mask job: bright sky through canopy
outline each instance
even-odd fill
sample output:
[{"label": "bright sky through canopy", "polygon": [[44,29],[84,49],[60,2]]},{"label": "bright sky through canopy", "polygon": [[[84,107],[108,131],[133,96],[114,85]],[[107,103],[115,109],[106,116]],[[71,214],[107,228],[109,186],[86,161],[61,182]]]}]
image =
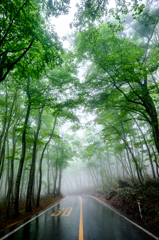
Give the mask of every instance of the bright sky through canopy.
[{"label": "bright sky through canopy", "polygon": [[[75,7],[77,3],[81,3],[80,2],[79,0],[70,0],[70,7],[69,14],[67,15],[61,15],[58,17],[57,18],[53,17],[51,19],[51,23],[55,26],[55,30],[60,38],[62,38],[68,35],[69,34],[71,34],[73,30],[71,29],[69,24],[73,21],[74,15],[77,10],[77,8]],[[68,40],[63,40],[63,44],[64,48],[68,48],[69,46],[69,42],[66,41]],[[113,0],[111,0],[111,4],[110,2],[108,8],[111,8],[115,7],[115,1]]]}]

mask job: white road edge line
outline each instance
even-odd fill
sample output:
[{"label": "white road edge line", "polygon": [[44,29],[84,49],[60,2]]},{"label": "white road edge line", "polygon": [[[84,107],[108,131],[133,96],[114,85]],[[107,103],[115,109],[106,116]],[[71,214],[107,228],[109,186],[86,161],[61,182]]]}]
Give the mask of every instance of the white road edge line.
[{"label": "white road edge line", "polygon": [[95,199],[101,203],[115,212],[123,218],[130,222],[134,225],[140,229],[145,232],[152,237],[157,240],[159,240],[159,238],[148,231],[137,224],[132,221],[121,214],[110,207],[107,203],[103,202],[97,198],[89,195],[84,195],[87,196],[91,197]]},{"label": "white road edge line", "polygon": [[67,197],[64,198],[64,199],[57,203],[53,205],[48,209],[44,211],[30,220],[25,223],[17,228],[11,232],[7,234],[1,238],[0,239],[1,240],[2,240],[6,238],[17,231],[24,226],[38,217],[49,210],[57,205],[66,199]]}]

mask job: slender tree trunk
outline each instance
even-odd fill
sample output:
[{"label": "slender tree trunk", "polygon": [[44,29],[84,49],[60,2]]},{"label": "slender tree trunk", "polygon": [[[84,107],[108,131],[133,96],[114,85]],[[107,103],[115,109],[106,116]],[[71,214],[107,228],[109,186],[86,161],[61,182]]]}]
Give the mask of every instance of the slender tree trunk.
[{"label": "slender tree trunk", "polygon": [[[51,164],[51,168],[52,178],[52,182],[54,182],[55,176],[53,164]],[[53,193],[53,189],[52,187],[52,191]]]},{"label": "slender tree trunk", "polygon": [[38,207],[40,202],[40,195],[41,189],[42,175],[42,162],[43,158],[46,148],[50,141],[53,135],[56,124],[58,113],[55,118],[54,125],[53,123],[53,128],[49,139],[45,145],[41,154],[39,165],[39,185],[38,189],[37,198],[36,207]]},{"label": "slender tree trunk", "polygon": [[153,177],[155,179],[156,179],[155,172],[152,159],[150,149],[148,145],[144,134],[140,126],[136,120],[136,118],[135,120],[132,114],[130,114],[134,120],[138,127],[141,133],[144,140],[144,142],[146,146],[148,152],[150,164],[151,166]]},{"label": "slender tree trunk", "polygon": [[[2,189],[3,191],[2,186],[3,188],[4,179],[5,175],[4,177],[4,173],[3,173],[0,183],[0,192],[3,193],[3,192]],[[3,196],[1,193],[1,198],[2,200]]]},{"label": "slender tree trunk", "polygon": [[40,111],[39,109],[39,113],[38,124],[37,131],[38,132],[34,133],[34,142],[33,146],[32,161],[30,173],[28,187],[27,191],[26,208],[26,213],[32,211],[31,200],[33,188],[35,176],[35,169],[36,157],[37,145],[38,137],[41,126],[41,119],[44,107],[44,105]]},{"label": "slender tree trunk", "polygon": [[11,189],[11,201],[13,204],[13,199],[14,185],[14,162],[16,147],[15,133],[15,129],[13,126],[13,137],[12,141],[13,145],[12,153],[11,168],[11,175],[10,179]]},{"label": "slender tree trunk", "polygon": [[[34,170],[34,178],[33,183],[32,196],[32,203],[34,207],[35,205],[35,168]],[[36,166],[35,167],[36,169]]]},{"label": "slender tree trunk", "polygon": [[61,193],[61,186],[62,172],[62,166],[60,166],[59,171],[59,179],[58,186],[57,195],[60,195]]},{"label": "slender tree trunk", "polygon": [[144,93],[143,100],[144,106],[146,110],[150,117],[151,121],[149,121],[150,127],[151,125],[153,135],[156,148],[158,152],[159,155],[159,128],[158,117],[155,105],[154,104],[153,100],[148,91],[147,86],[146,84],[143,88]]},{"label": "slender tree trunk", "polygon": [[[49,163],[49,155],[47,158],[47,194],[50,194],[50,179],[49,176],[50,178],[49,174],[50,176],[49,166],[50,168]],[[48,154],[48,148],[47,150],[47,156]]]},{"label": "slender tree trunk", "polygon": [[142,185],[142,180],[140,175],[140,171],[138,166],[138,162],[137,162],[135,157],[128,143],[124,137],[122,137],[122,136],[116,127],[109,123],[110,127],[111,125],[113,129],[114,128],[119,135],[121,139],[122,139],[130,153],[135,164],[138,178],[140,184]]},{"label": "slender tree trunk", "polygon": [[6,173],[5,176],[5,196],[7,200],[7,194],[9,186],[9,167],[10,169],[9,162],[9,154],[8,150],[9,152],[8,145],[7,143],[9,142],[6,142],[7,147],[6,148],[6,152],[5,150],[7,157],[7,159],[5,173]]},{"label": "slender tree trunk", "polygon": [[[57,159],[56,160],[55,173],[54,185],[53,190],[53,194],[55,198],[56,195],[56,186],[58,174],[58,168],[57,163]],[[58,150],[57,152],[57,157],[58,159]]]},{"label": "slender tree trunk", "polygon": [[130,171],[131,178],[133,183],[135,182],[134,179],[134,175],[132,169],[132,167],[129,155],[128,149],[126,148],[127,157]]},{"label": "slender tree trunk", "polygon": [[[39,170],[36,171],[36,188],[35,187],[36,190],[35,193],[37,197],[37,190],[38,190],[38,185],[40,184],[38,183],[38,175],[39,175]],[[37,157],[38,160],[39,156]],[[39,155],[39,154],[38,154]]]},{"label": "slender tree trunk", "polygon": [[153,153],[155,158],[154,162],[155,161],[156,167],[156,171],[158,178],[159,176],[159,165],[157,161],[157,157],[154,149],[152,146]]},{"label": "slender tree trunk", "polygon": [[117,158],[115,158],[116,162],[116,166],[117,174],[117,179],[119,176],[119,167]]},{"label": "slender tree trunk", "polygon": [[109,154],[108,152],[107,157],[108,166],[111,178],[112,180],[113,175],[110,163]]},{"label": "slender tree trunk", "polygon": [[28,102],[26,117],[25,115],[24,128],[22,135],[22,150],[21,155],[20,162],[17,175],[15,187],[14,196],[14,217],[17,217],[19,214],[19,198],[20,184],[22,173],[25,158],[26,150],[26,126],[27,126],[30,113],[31,109],[31,101],[30,103],[31,97],[29,91],[30,79],[28,79],[27,82],[27,93],[29,104]]},{"label": "slender tree trunk", "polygon": [[120,162],[122,166],[122,170],[125,169],[125,170],[127,174],[127,175],[131,177],[131,176],[128,170],[122,160],[121,156],[120,154],[120,158],[116,155],[118,154],[115,154],[116,160],[117,158]]},{"label": "slender tree trunk", "polygon": [[94,182],[96,189],[97,187],[97,185],[96,180],[94,176],[91,168],[89,168],[90,173]]},{"label": "slender tree trunk", "polygon": [[[12,172],[9,177],[9,173],[10,167],[9,165],[11,165],[13,161],[13,159],[10,159],[11,163],[9,161],[9,141],[7,137],[7,148],[8,162],[8,169],[7,173],[8,177],[8,185],[7,200],[7,206],[6,215],[8,219],[9,217],[9,210],[10,202],[11,190],[13,186],[12,185],[12,174],[13,174]],[[11,169],[11,173],[13,170],[14,169]]]},{"label": "slender tree trunk", "polygon": [[17,95],[17,90],[16,90],[12,104],[10,111],[9,117],[6,129],[4,136],[3,143],[0,155],[0,165],[2,160],[5,150],[5,143],[8,136],[8,132],[10,127],[12,115],[15,102]]},{"label": "slender tree trunk", "polygon": [[7,118],[8,108],[7,104],[8,94],[6,89],[5,103],[6,101],[5,113],[3,125],[2,132],[0,135],[0,164],[1,166],[1,162],[3,158],[1,146],[2,146],[2,140],[5,133],[7,122]]},{"label": "slender tree trunk", "polygon": [[23,188],[25,179],[25,175],[26,171],[25,170],[27,163],[25,160],[22,174],[22,178],[20,192],[20,200],[21,202],[24,198],[23,199],[24,195],[24,191],[25,192]]},{"label": "slender tree trunk", "polygon": [[[101,154],[99,158],[100,160],[101,172],[102,186],[104,192],[104,184],[103,171],[103,165],[101,157]],[[118,171],[118,168],[117,169]]]},{"label": "slender tree trunk", "polygon": [[0,180],[1,180],[3,172],[4,166],[5,157],[5,153],[4,153],[1,164],[0,173]]}]

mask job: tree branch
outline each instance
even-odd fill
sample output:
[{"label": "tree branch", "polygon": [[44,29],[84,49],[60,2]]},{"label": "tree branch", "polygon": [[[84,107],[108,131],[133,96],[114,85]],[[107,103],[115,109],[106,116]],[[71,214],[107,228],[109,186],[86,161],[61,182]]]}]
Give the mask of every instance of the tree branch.
[{"label": "tree branch", "polygon": [[19,49],[10,51],[6,51],[1,54],[0,55],[1,56],[2,56],[7,53],[19,52],[20,51],[25,50],[25,48],[21,48],[23,49]]},{"label": "tree branch", "polygon": [[153,28],[151,35],[148,39],[146,46],[146,50],[145,55],[143,61],[143,63],[144,61],[146,65],[146,63],[148,58],[147,53],[149,44],[153,36],[153,34],[155,30],[156,26],[158,22],[157,20]]},{"label": "tree branch", "polygon": [[137,102],[129,99],[125,93],[114,83],[113,84],[124,96],[128,101],[136,104],[144,106],[141,102]]},{"label": "tree branch", "polygon": [[1,46],[9,31],[14,21],[19,13],[24,7],[28,2],[30,0],[27,0],[17,12],[15,16],[10,23],[8,28],[6,32],[0,42],[0,46]]},{"label": "tree branch", "polygon": [[18,57],[18,59],[13,62],[8,69],[4,75],[0,78],[0,82],[1,82],[5,79],[9,72],[17,62],[21,61],[20,60],[27,52],[31,47],[33,43],[34,39],[33,38],[29,46],[28,45],[28,49],[27,47],[26,50],[22,53],[20,57]]}]

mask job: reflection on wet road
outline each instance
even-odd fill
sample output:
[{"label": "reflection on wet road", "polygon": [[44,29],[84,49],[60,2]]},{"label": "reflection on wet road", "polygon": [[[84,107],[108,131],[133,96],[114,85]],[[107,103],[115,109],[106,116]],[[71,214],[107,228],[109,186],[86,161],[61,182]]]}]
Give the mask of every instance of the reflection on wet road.
[{"label": "reflection on wet road", "polygon": [[[105,206],[95,199],[87,196],[69,196],[63,200],[55,206],[48,209],[42,214],[40,216],[31,218],[29,223],[25,224],[27,220],[17,224],[4,232],[0,233],[0,239],[13,240],[19,240],[23,239],[32,240],[95,240],[146,240],[159,239],[151,236],[146,233],[119,215],[115,212]],[[19,227],[18,231],[16,229]],[[22,227],[20,226],[25,225]],[[9,233],[14,232],[11,234]]]},{"label": "reflection on wet road", "polygon": [[84,235],[84,239],[87,240],[141,240],[150,240],[154,239],[144,232],[126,220],[116,213],[110,209],[106,207],[95,199],[91,198],[91,205],[90,202],[90,198],[86,197],[82,197],[83,201],[83,217]]}]

